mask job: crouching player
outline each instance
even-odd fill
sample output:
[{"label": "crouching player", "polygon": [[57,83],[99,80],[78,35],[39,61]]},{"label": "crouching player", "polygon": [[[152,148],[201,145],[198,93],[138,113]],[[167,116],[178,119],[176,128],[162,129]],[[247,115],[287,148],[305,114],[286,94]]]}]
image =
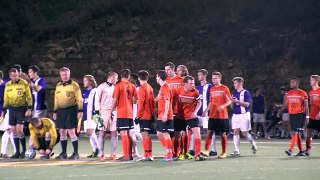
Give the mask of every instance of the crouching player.
[{"label": "crouching player", "polygon": [[56,129],[55,125],[53,121],[47,118],[32,118],[30,121],[29,128],[31,139],[29,142],[29,149],[31,149],[38,150],[41,155],[40,159],[48,159],[52,156],[54,155],[53,149],[55,145],[59,142],[59,137],[58,139],[59,134]]}]

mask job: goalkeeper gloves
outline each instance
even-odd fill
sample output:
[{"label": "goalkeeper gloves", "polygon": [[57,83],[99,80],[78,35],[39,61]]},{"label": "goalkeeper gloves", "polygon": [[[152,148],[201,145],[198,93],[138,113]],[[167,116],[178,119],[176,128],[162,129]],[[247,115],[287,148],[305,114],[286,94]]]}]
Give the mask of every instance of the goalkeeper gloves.
[{"label": "goalkeeper gloves", "polygon": [[101,116],[99,115],[99,111],[95,111],[93,118],[94,121],[98,123],[98,127],[101,128],[103,127],[103,120]]}]

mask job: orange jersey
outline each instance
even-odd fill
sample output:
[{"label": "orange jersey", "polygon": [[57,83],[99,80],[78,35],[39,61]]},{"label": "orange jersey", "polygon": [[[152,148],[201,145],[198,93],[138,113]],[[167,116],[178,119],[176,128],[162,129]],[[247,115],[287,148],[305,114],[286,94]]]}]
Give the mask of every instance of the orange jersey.
[{"label": "orange jersey", "polygon": [[319,88],[315,90],[311,90],[309,93],[310,101],[310,119],[316,120],[316,117],[317,115],[320,111],[320,88]]},{"label": "orange jersey", "polygon": [[200,100],[199,97],[200,95],[197,89],[195,89],[191,91],[186,91],[184,87],[183,86],[181,87],[175,91],[175,96],[177,96],[178,97],[177,106],[178,107],[177,118],[183,120],[188,120],[192,119],[192,114],[195,112],[197,105],[198,100]]},{"label": "orange jersey", "polygon": [[226,103],[227,101],[232,99],[230,91],[228,87],[224,85],[219,85],[221,86],[213,86],[210,90],[210,104],[211,102],[209,118],[216,119],[228,119],[228,112],[227,107],[224,107],[224,109],[219,111],[218,112],[218,107]]},{"label": "orange jersey", "polygon": [[[174,78],[167,77],[166,82],[172,91],[172,95],[174,95],[175,91],[174,93],[175,90],[181,88],[179,87],[183,86],[183,78],[179,76],[176,75]],[[174,99],[175,104],[173,105],[174,109],[174,114],[178,113],[178,104],[177,106],[178,97],[173,97]]]},{"label": "orange jersey", "polygon": [[115,85],[114,93],[113,94],[113,98],[117,99],[117,118],[127,118],[132,119],[133,115],[133,101],[135,99],[133,98],[138,99],[137,91],[135,86],[132,83],[124,81],[121,81]]},{"label": "orange jersey", "polygon": [[165,105],[167,100],[171,101],[170,102],[170,104],[168,114],[168,120],[173,120],[172,100],[172,96],[171,91],[168,85],[166,84],[164,84],[160,89],[157,98],[159,99],[158,102],[158,120],[162,120],[164,112],[165,112]]},{"label": "orange jersey", "polygon": [[290,114],[295,114],[304,113],[305,111],[304,100],[307,100],[308,98],[308,96],[306,92],[300,89],[296,89],[298,90],[291,90],[287,93],[286,97],[287,105],[289,113]]},{"label": "orange jersey", "polygon": [[142,120],[151,120],[155,110],[154,94],[153,89],[148,83],[147,83],[140,85],[138,92],[138,109],[137,116]]}]

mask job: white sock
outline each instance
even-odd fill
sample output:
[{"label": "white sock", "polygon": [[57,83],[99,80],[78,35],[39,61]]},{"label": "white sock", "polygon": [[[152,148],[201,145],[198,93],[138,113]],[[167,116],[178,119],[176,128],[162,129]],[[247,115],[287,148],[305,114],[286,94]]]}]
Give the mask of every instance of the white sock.
[{"label": "white sock", "polygon": [[2,136],[1,151],[2,154],[7,154],[7,148],[10,136],[8,132],[6,130]]},{"label": "white sock", "polygon": [[104,155],[104,140],[105,142],[104,137],[98,137],[98,145],[99,153],[100,157],[102,155]]},{"label": "white sock", "polygon": [[14,153],[16,153],[16,148],[14,144],[14,142],[13,133],[6,131],[9,135],[9,138],[14,150]]},{"label": "white sock", "polygon": [[133,133],[131,137],[132,137],[132,142],[133,152],[138,154],[137,141],[135,134]]},{"label": "white sock", "polygon": [[93,150],[94,153],[98,147],[98,142],[97,137],[95,133],[93,133],[89,136],[90,140],[90,143]]},{"label": "white sock", "polygon": [[116,155],[116,151],[118,142],[118,136],[114,137],[112,135],[111,139],[111,143],[110,141],[111,147],[111,155]]},{"label": "white sock", "polygon": [[239,135],[233,135],[233,139],[234,147],[235,151],[240,152],[239,147],[240,149],[240,139]]},{"label": "white sock", "polygon": [[212,136],[211,147],[211,151],[216,152],[216,146],[215,141],[216,143],[216,137],[214,132]]},{"label": "white sock", "polygon": [[283,129],[281,129],[281,137],[285,137],[285,130]]},{"label": "white sock", "polygon": [[251,145],[256,147],[256,143],[253,139],[251,134],[249,132],[247,139],[251,144]]},{"label": "white sock", "polygon": [[189,150],[194,150],[195,138],[194,134],[192,134],[191,137]]}]

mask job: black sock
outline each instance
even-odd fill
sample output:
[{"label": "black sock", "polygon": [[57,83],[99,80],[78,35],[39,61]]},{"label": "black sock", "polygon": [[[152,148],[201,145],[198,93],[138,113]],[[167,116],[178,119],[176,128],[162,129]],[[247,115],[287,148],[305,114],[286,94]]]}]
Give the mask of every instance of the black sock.
[{"label": "black sock", "polygon": [[16,154],[20,154],[20,149],[19,142],[19,138],[14,138],[14,143],[16,150]]},{"label": "black sock", "polygon": [[49,148],[51,140],[45,140],[45,145],[47,149]]},{"label": "black sock", "polygon": [[68,144],[67,140],[61,140],[62,152],[62,153],[66,154],[67,146],[67,142]]},{"label": "black sock", "polygon": [[26,138],[24,137],[19,139],[22,147],[22,151],[26,152]]},{"label": "black sock", "polygon": [[74,141],[72,143],[74,149],[74,153],[78,153],[78,140]]}]

